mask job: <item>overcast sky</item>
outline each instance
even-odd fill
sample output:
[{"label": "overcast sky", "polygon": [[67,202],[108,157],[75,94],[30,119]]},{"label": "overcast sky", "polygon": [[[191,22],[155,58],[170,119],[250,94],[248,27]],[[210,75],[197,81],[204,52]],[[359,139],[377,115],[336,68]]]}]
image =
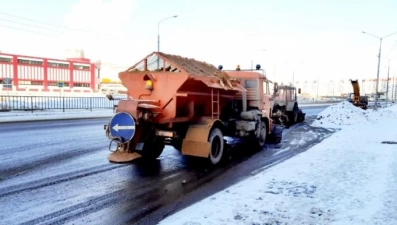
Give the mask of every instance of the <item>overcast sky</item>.
[{"label": "overcast sky", "polygon": [[[157,30],[159,21],[174,15],[179,17],[160,22],[160,50],[167,53],[191,57],[217,65],[221,64],[226,68],[234,68],[238,63],[244,68],[251,68],[251,62],[262,64],[271,80],[292,79],[292,73],[296,80],[323,78],[347,79],[376,78],[379,39],[360,32],[364,31],[380,37],[397,32],[397,1],[389,0],[370,1],[366,0],[308,0],[294,1],[247,0],[243,1],[231,0],[66,0],[59,1],[46,0],[1,0],[0,5],[0,52],[49,57],[65,58],[65,48],[79,48],[84,49],[86,57],[97,60],[112,62],[127,66],[133,64],[151,52],[157,50]],[[397,66],[397,34],[384,38],[382,48],[382,62],[380,76],[386,78],[388,60],[391,59],[391,76]]]}]

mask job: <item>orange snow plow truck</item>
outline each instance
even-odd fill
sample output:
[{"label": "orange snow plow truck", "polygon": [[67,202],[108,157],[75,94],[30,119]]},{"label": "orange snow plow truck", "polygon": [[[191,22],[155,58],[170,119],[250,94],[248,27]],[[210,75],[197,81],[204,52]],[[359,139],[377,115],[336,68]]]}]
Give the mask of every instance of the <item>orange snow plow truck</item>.
[{"label": "orange snow plow truck", "polygon": [[107,136],[111,141],[108,149],[112,152],[108,157],[109,161],[116,163],[129,162],[141,157],[147,159],[155,159],[160,156],[166,144],[171,145],[184,155],[207,158],[210,164],[216,165],[224,158],[227,142],[225,137],[236,138],[246,141],[254,148],[262,148],[268,140],[278,143],[281,141],[283,127],[272,124],[271,114],[273,106],[269,87],[270,82],[266,77],[264,72],[258,64],[255,70],[242,70],[238,68],[232,71],[222,70],[222,65],[217,68],[212,65],[192,59],[158,52],[153,52],[125,71],[118,74],[122,83],[127,89],[127,99],[119,101],[115,114],[104,128]]}]

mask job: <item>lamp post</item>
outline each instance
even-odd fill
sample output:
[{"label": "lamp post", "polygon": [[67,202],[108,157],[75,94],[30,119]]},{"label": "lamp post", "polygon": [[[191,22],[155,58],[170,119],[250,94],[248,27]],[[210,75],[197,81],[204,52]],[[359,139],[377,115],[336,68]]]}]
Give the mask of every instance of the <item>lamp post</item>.
[{"label": "lamp post", "polygon": [[317,94],[316,99],[318,102],[319,98],[318,100],[319,96],[319,77],[317,77]]},{"label": "lamp post", "polygon": [[379,37],[375,35],[362,31],[363,34],[367,34],[374,37],[379,39],[380,41],[379,52],[378,59],[377,76],[376,85],[375,102],[374,109],[377,110],[378,96],[378,92],[379,78],[380,62],[381,56],[381,52],[382,40],[387,37],[388,37],[397,33],[397,32],[392,33],[383,37]]},{"label": "lamp post", "polygon": [[[169,17],[163,19],[158,22],[158,33],[157,37],[158,35],[157,40],[157,52],[161,51],[160,50],[160,23],[164,21],[170,19],[175,18],[178,16],[176,15]],[[157,69],[159,69],[159,57],[157,60]]]},{"label": "lamp post", "polygon": [[[260,53],[259,57],[255,55],[259,52],[261,52],[261,53],[266,51],[268,49],[261,49],[259,50],[252,50],[252,52],[250,54],[254,55],[256,57],[252,57],[251,62],[251,71],[255,70],[254,69],[253,65],[254,63],[254,59],[252,58],[261,58],[262,55]],[[264,68],[263,64],[262,67]],[[260,63],[260,61],[257,62]]]},{"label": "lamp post", "polygon": [[386,89],[386,106],[387,108],[388,100],[389,86],[389,77],[390,63],[390,58],[389,60],[388,71],[387,76],[387,80],[386,84],[387,82]]},{"label": "lamp post", "polygon": [[395,78],[395,73],[394,71],[393,78],[393,82],[392,86],[393,84],[392,89],[392,100],[394,104],[395,96],[395,82],[394,84]]},{"label": "lamp post", "polygon": [[297,69],[296,67],[298,67],[298,71],[302,68],[300,67],[299,69],[299,66],[303,64],[305,62],[303,61],[302,61],[299,63],[294,62],[290,63],[291,62],[287,61],[284,63],[291,65],[292,69],[292,86],[294,86],[295,82],[295,69]]},{"label": "lamp post", "polygon": [[160,20],[158,23],[158,46],[157,50],[159,53],[160,49],[160,23],[164,21],[170,19],[175,18],[178,16],[176,15]]}]

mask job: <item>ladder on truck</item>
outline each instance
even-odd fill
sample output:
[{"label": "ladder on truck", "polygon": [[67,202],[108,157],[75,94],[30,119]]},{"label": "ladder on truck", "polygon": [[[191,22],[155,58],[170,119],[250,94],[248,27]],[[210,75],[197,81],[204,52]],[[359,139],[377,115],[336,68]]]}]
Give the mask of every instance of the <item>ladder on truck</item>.
[{"label": "ladder on truck", "polygon": [[217,90],[215,91],[213,87],[211,90],[211,103],[212,119],[216,119],[219,118],[220,114],[220,101],[219,90]]}]

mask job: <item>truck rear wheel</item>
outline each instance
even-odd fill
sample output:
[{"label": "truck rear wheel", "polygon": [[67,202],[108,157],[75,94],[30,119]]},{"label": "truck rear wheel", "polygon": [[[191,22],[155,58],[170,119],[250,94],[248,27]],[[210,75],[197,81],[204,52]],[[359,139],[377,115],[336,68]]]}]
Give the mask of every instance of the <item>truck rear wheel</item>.
[{"label": "truck rear wheel", "polygon": [[162,153],[165,146],[164,142],[160,139],[158,138],[154,138],[146,141],[144,145],[142,150],[139,152],[142,156],[144,159],[153,160],[158,158]]},{"label": "truck rear wheel", "polygon": [[299,111],[298,107],[295,105],[292,112],[290,112],[289,119],[289,121],[291,125],[296,123],[298,121],[298,117]]},{"label": "truck rear wheel", "polygon": [[303,122],[305,120],[305,116],[301,110],[299,110],[298,122]]},{"label": "truck rear wheel", "polygon": [[222,160],[224,152],[224,144],[222,131],[218,128],[214,128],[211,132],[209,139],[210,147],[210,149],[209,160],[212,165],[216,165]]}]

